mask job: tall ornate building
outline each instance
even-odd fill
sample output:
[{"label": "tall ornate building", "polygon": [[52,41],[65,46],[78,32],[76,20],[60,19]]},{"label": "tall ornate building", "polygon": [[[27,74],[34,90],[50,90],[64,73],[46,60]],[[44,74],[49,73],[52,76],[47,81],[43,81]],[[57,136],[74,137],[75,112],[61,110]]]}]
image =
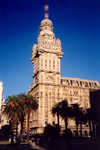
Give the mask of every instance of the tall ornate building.
[{"label": "tall ornate building", "polygon": [[2,126],[2,121],[1,108],[3,101],[3,84],[0,80],[0,130]]},{"label": "tall ornate building", "polygon": [[[78,103],[80,104],[80,107],[89,108],[90,106],[90,90],[93,89],[91,90],[99,89],[100,87],[98,81],[82,80],[84,79],[77,78],[73,78],[61,77],[60,66],[60,59],[62,58],[63,54],[61,45],[61,41],[58,39],[56,39],[55,35],[53,32],[53,25],[52,21],[48,19],[48,11],[45,10],[45,19],[41,22],[39,35],[37,39],[37,44],[34,45],[33,48],[31,61],[34,65],[33,82],[30,87],[28,94],[31,94],[38,99],[39,107],[37,112],[33,114],[31,114],[30,127],[39,127],[37,132],[42,132],[43,127],[49,123],[52,124],[53,122],[57,123],[57,119],[56,116],[53,116],[50,111],[54,103],[57,102],[61,101],[65,99],[67,100],[69,104]],[[68,125],[68,127],[72,129],[73,131],[75,128],[75,124],[73,120],[69,120]],[[60,117],[60,124],[63,128],[64,126],[64,122]],[[48,10],[48,5],[47,8]]]},{"label": "tall ornate building", "polygon": [[0,113],[1,111],[1,106],[3,102],[3,84],[0,80]]},{"label": "tall ornate building", "polygon": [[0,81],[0,130],[1,128],[1,127],[8,124],[8,119],[7,121],[6,116],[2,115],[2,110],[1,109],[3,102],[4,104],[3,93],[3,82]]}]

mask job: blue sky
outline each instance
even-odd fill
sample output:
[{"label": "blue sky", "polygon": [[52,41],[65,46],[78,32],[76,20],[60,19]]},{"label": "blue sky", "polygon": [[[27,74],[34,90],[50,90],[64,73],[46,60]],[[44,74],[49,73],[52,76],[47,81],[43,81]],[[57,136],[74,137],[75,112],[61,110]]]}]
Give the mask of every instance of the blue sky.
[{"label": "blue sky", "polygon": [[[49,0],[49,18],[53,23],[55,36],[61,40],[62,48],[63,53],[64,51],[64,55],[61,61],[61,69],[62,75],[60,76],[67,77],[72,77],[84,79],[95,80],[100,82],[100,0]],[[18,94],[22,92],[27,92],[30,86],[33,81],[32,77],[33,73],[33,66],[31,63],[30,59],[32,55],[32,46],[37,42],[37,38],[39,33],[39,29],[40,23],[44,18],[44,8],[45,0],[0,0],[0,79],[3,83],[4,89],[4,98],[6,99],[8,95]]]}]

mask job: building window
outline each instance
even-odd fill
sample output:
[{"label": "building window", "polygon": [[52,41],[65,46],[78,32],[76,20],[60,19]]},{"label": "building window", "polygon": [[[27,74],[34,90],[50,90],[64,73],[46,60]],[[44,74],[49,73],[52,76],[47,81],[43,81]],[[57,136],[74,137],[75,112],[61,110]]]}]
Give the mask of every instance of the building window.
[{"label": "building window", "polygon": [[51,100],[51,93],[49,93],[49,97]]},{"label": "building window", "polygon": [[57,81],[59,84],[59,77],[57,77]]},{"label": "building window", "polygon": [[45,60],[45,67],[47,70],[47,60]]},{"label": "building window", "polygon": [[55,65],[53,65],[53,69],[55,70]]},{"label": "building window", "polygon": [[70,91],[70,94],[72,94],[72,91]]},{"label": "building window", "polygon": [[45,94],[46,98],[48,95],[46,92]]},{"label": "building window", "polygon": [[51,60],[49,60],[49,69],[51,69]]},{"label": "building window", "polygon": [[49,65],[49,69],[51,69],[51,65]]},{"label": "building window", "polygon": [[47,57],[47,53],[45,53],[45,57]]},{"label": "building window", "polygon": [[47,64],[47,60],[45,60],[45,64]]},{"label": "building window", "polygon": [[59,61],[57,61],[57,70],[59,70]]},{"label": "building window", "polygon": [[43,81],[43,75],[41,75],[41,81]]}]

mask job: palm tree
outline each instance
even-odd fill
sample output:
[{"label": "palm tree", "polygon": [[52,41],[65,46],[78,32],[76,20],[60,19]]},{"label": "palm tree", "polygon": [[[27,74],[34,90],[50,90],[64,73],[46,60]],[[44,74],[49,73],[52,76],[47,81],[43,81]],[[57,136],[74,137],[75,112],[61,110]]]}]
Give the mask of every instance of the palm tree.
[{"label": "palm tree", "polygon": [[29,139],[29,126],[30,114],[32,111],[36,111],[38,107],[38,103],[36,99],[31,95],[26,95],[24,98],[24,104],[26,109],[27,117],[27,142]]},{"label": "palm tree", "polygon": [[80,136],[82,139],[82,123],[84,123],[85,119],[85,111],[82,107],[80,108],[79,109],[79,119],[81,132]]},{"label": "palm tree", "polygon": [[24,119],[27,113],[27,142],[29,139],[29,126],[30,114],[32,111],[36,111],[37,107],[38,109],[38,104],[35,98],[31,95],[26,95],[26,93],[20,93],[18,96],[18,101],[20,113],[19,111],[19,119],[21,123],[20,137],[21,137],[20,141],[23,141],[23,127]]},{"label": "palm tree", "polygon": [[24,104],[24,100],[26,96],[26,93],[21,93],[18,95],[18,99],[19,111],[19,115],[18,113],[19,120],[21,124],[20,135],[20,140],[22,143],[23,139],[23,128],[24,118],[26,115],[26,106]]},{"label": "palm tree", "polygon": [[82,136],[82,114],[83,116],[82,108],[79,108],[79,107],[78,103],[74,104],[71,104],[72,108],[72,118],[76,119],[75,120],[76,127],[77,135],[78,138],[78,127],[80,121],[81,131],[81,138]]},{"label": "palm tree", "polygon": [[64,119],[65,123],[65,129],[67,132],[67,128],[68,122],[67,124],[68,120],[68,117],[71,117],[71,107],[68,106],[68,102],[66,100],[62,100],[64,101],[60,102],[60,116]]},{"label": "palm tree", "polygon": [[91,108],[89,108],[85,111],[87,111],[86,114],[86,119],[89,123],[89,128],[90,132],[89,130],[90,133],[91,138],[92,136],[92,129],[91,125],[92,121],[92,112]]},{"label": "palm tree", "polygon": [[98,121],[97,121],[99,117],[97,111],[98,110],[92,110],[93,114],[92,112],[92,124],[93,136],[95,138],[97,138],[97,132],[96,134],[97,129],[96,129]]},{"label": "palm tree", "polygon": [[60,106],[61,103],[55,103],[51,110],[51,113],[55,115],[56,113],[57,117],[57,123],[59,127],[59,118],[60,112],[60,108],[61,104]]},{"label": "palm tree", "polygon": [[84,115],[86,115],[86,119],[89,123],[89,128],[90,132],[89,130],[91,138],[93,135],[95,138],[96,135],[95,134],[96,130],[95,132],[96,129],[94,128],[94,124],[97,124],[97,112],[95,111],[92,110],[94,109],[89,108],[86,110],[86,114]]},{"label": "palm tree", "polygon": [[18,117],[18,106],[16,105],[17,97],[18,96],[13,95],[12,96],[8,96],[6,100],[5,101],[5,102],[2,106],[2,114],[6,115],[8,118],[9,119],[11,120],[11,144],[13,144],[13,136],[14,124],[16,121]]}]

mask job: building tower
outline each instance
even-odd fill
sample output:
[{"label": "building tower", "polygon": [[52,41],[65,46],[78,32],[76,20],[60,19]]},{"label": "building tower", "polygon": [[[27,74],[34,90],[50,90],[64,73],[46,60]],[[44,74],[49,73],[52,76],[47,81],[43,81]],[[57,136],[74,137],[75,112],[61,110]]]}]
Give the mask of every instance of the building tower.
[{"label": "building tower", "polygon": [[[62,57],[63,53],[61,50],[61,42],[58,38],[57,41],[55,35],[53,32],[53,27],[52,20],[51,22],[48,18],[48,10],[45,10],[45,19],[41,22],[39,35],[37,39],[37,45],[36,43],[33,47],[32,56],[31,60],[34,65],[33,84],[32,84],[28,93],[29,93],[38,98],[39,106],[38,113],[37,111],[38,119],[37,121],[34,117],[34,122],[38,123],[39,126],[44,126],[48,123],[52,123],[53,122],[50,111],[51,108],[56,101],[55,94],[55,92],[59,92],[54,90],[56,86],[59,87],[60,85],[60,73],[61,75],[60,68],[60,60]],[[48,7],[46,2],[45,8],[49,8]]]},{"label": "building tower", "polygon": [[3,102],[3,84],[0,80],[0,113],[1,111],[1,106]]},{"label": "building tower", "polygon": [[3,115],[2,116],[2,112],[1,108],[3,103],[4,103],[3,94],[3,82],[0,81],[0,130],[2,126],[6,124],[8,124],[7,121],[6,117]]}]

